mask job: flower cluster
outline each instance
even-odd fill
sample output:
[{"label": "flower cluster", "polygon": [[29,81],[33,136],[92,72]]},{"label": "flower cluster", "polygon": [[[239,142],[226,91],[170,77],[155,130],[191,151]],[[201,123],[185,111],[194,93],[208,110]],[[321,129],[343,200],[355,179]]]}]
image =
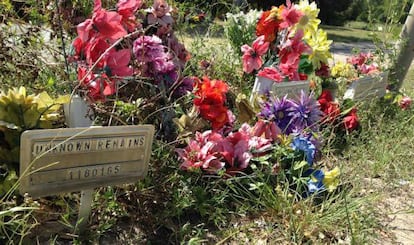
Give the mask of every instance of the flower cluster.
[{"label": "flower cluster", "polygon": [[317,70],[327,63],[331,55],[329,51],[330,45],[332,41],[327,40],[327,33],[317,27],[321,21],[317,18],[319,10],[314,2],[311,3],[307,0],[302,0],[297,4],[293,4],[288,0],[286,5],[282,5],[263,12],[258,21],[256,28],[257,39],[250,45],[243,45],[241,49],[243,53],[243,70],[247,73],[258,71],[257,75],[268,78],[276,82],[306,80],[308,75]]},{"label": "flower cluster", "polygon": [[196,134],[195,139],[190,140],[187,147],[183,149],[176,149],[179,156],[183,161],[180,168],[184,170],[191,170],[200,169],[208,173],[217,173],[221,170],[225,170],[229,174],[233,175],[236,171],[240,171],[247,168],[255,152],[264,152],[270,149],[270,141],[260,137],[256,136],[254,130],[247,124],[243,124],[237,132],[232,132],[226,136],[224,136],[220,133],[209,130],[202,133],[198,132]]},{"label": "flower cluster", "polygon": [[173,21],[168,4],[163,0],[155,0],[151,9],[141,9],[144,5],[141,0],[119,0],[116,6],[116,11],[110,11],[103,8],[100,0],[95,0],[92,18],[86,20],[77,26],[78,35],[72,44],[73,50],[71,60],[77,63],[78,79],[82,88],[86,89],[88,97],[93,101],[105,100],[107,96],[117,94],[120,82],[126,83],[128,78],[140,76],[151,79],[156,83],[163,83],[168,88],[177,88],[181,83],[180,71],[189,57],[188,53],[174,35],[172,28]]},{"label": "flower cluster", "polygon": [[211,81],[207,76],[204,76],[202,80],[195,78],[195,93],[194,104],[197,108],[202,118],[203,118],[210,122],[213,130],[218,130],[222,128],[225,124],[230,123],[231,116],[228,116],[230,112],[225,105],[226,95],[228,89],[228,85],[224,81],[212,79]]},{"label": "flower cluster", "polygon": [[320,144],[318,137],[319,123],[322,119],[323,114],[319,107],[317,100],[313,99],[313,94],[308,95],[303,92],[297,99],[279,98],[272,98],[261,104],[261,110],[258,115],[258,119],[253,126],[245,123],[235,132],[233,125],[228,123],[230,130],[222,130],[224,123],[217,119],[229,114],[229,110],[223,107],[224,95],[228,88],[221,80],[211,80],[206,77],[201,80],[195,82],[196,88],[194,104],[199,108],[200,116],[210,121],[213,129],[202,132],[196,132],[194,138],[189,139],[186,147],[177,149],[178,156],[182,162],[180,168],[187,171],[199,171],[210,174],[225,174],[225,176],[233,176],[240,172],[250,172],[252,164],[261,164],[261,159],[266,159],[267,164],[272,163],[272,173],[278,175],[280,171],[292,181],[299,178],[307,178],[307,184],[301,187],[301,192],[304,196],[325,190],[333,191],[338,183],[337,178],[339,174],[338,168],[328,173],[316,167]]},{"label": "flower cluster", "polygon": [[338,62],[332,67],[331,74],[334,78],[340,78],[355,79],[365,75],[376,74],[382,71],[375,59],[374,55],[370,52],[366,53],[360,52],[362,53],[347,58],[346,62]]},{"label": "flower cluster", "polygon": [[348,109],[343,107],[342,111],[347,111],[345,115],[341,114],[341,109],[339,104],[336,100],[335,102],[330,90],[324,89],[318,99],[319,104],[320,108],[324,115],[323,122],[328,124],[335,125],[341,125],[347,132],[351,132],[359,127],[359,120],[357,114],[357,110],[355,107]]},{"label": "flower cluster", "polygon": [[276,125],[283,133],[288,135],[295,132],[301,132],[309,129],[310,130],[317,131],[318,123],[321,119],[322,113],[319,108],[317,101],[302,91],[298,100],[288,99],[287,97],[270,99],[262,105],[262,109],[259,114],[259,118],[269,121],[275,122]]}]

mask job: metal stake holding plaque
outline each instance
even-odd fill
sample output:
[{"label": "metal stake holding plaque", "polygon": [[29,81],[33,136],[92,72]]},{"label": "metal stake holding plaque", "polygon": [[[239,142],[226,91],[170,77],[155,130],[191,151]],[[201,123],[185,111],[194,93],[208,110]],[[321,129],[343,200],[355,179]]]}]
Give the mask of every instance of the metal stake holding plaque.
[{"label": "metal stake holding plaque", "polygon": [[[86,103],[79,95],[74,95],[71,99],[70,103],[64,105],[64,109],[65,117],[67,125],[71,128],[82,127],[87,127],[92,126],[93,122],[90,118],[88,105]],[[77,223],[77,230],[80,235],[85,231],[86,224],[89,224],[89,219],[91,212],[93,200],[94,189],[88,189],[84,190],[81,190],[80,204]]]},{"label": "metal stake holding plaque", "polygon": [[[47,196],[55,194],[82,190],[80,204],[77,230],[79,234],[83,233],[91,212],[94,188],[129,183],[133,183],[147,175],[152,143],[155,129],[153,125],[137,125],[102,127],[75,127],[76,125],[68,123],[72,128],[67,128],[32,130],[25,131],[21,136],[20,159],[20,170],[28,175],[22,176],[20,190],[21,194],[28,193],[33,197]],[[68,120],[72,115],[81,118],[86,113],[76,112],[75,107],[69,107],[70,113]]]},{"label": "metal stake holding plaque", "polygon": [[78,231],[81,235],[85,230],[86,224],[90,223],[89,222],[90,213],[91,213],[93,199],[94,189],[89,189],[85,190],[81,190],[81,194],[80,205],[79,209],[77,225]]},{"label": "metal stake holding plaque", "polygon": [[[66,122],[68,126],[72,128],[81,127],[88,127],[92,126],[93,121],[91,120],[91,116],[88,111],[89,111],[88,106],[84,100],[78,95],[74,95],[71,99],[70,103],[64,105],[64,109]],[[81,194],[79,210],[77,225],[77,232],[80,234],[84,232],[86,226],[89,222],[89,216],[91,215],[94,189],[88,189],[86,190],[81,190]]]}]

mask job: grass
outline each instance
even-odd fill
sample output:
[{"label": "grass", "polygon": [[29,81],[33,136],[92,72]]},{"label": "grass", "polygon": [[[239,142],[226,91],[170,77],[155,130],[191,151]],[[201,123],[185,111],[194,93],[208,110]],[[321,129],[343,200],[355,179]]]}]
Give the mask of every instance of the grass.
[{"label": "grass", "polygon": [[322,25],[321,28],[327,31],[328,36],[328,40],[329,38],[335,42],[343,42],[347,43],[354,42],[371,42],[372,40],[372,32],[366,30],[358,29],[347,27],[332,26],[328,26]]}]

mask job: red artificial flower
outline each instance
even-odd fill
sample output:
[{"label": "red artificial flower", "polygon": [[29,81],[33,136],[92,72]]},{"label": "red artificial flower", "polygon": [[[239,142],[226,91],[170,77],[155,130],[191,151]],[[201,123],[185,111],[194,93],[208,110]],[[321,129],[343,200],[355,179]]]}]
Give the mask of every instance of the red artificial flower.
[{"label": "red artificial flower", "polygon": [[340,115],[340,109],[339,105],[335,102],[333,101],[333,97],[330,91],[328,90],[323,90],[321,94],[318,99],[318,104],[319,102],[320,109],[324,114],[324,122],[333,123]]},{"label": "red artificial flower", "polygon": [[213,129],[217,130],[223,127],[229,120],[227,109],[224,105],[225,99],[225,94],[228,89],[228,85],[224,81],[218,80],[211,80],[205,76],[202,82],[200,79],[196,79],[196,89],[195,95],[197,96],[194,100],[194,105],[198,107],[201,116],[205,119],[211,122]]},{"label": "red artificial flower", "polygon": [[308,79],[308,75],[304,73],[299,73],[299,80],[302,81],[307,80]]},{"label": "red artificial flower", "polygon": [[257,24],[256,29],[256,35],[259,36],[264,36],[266,42],[272,42],[276,39],[276,35],[279,29],[279,27],[281,20],[276,16],[271,15],[271,10],[267,11],[264,11],[261,16]]},{"label": "red artificial flower", "polygon": [[242,59],[243,61],[243,71],[247,73],[251,73],[253,70],[257,70],[262,66],[263,62],[261,56],[265,54],[267,51],[269,47],[269,43],[264,40],[265,36],[260,36],[252,43],[252,47],[251,47],[247,45],[243,45],[241,48],[243,55]]},{"label": "red artificial flower", "polygon": [[80,84],[88,90],[88,96],[94,101],[104,101],[107,96],[115,94],[116,90],[116,80],[110,79],[105,73],[101,74],[96,74],[90,73],[87,76],[88,69],[80,66],[78,69],[78,80],[83,82]]},{"label": "red artificial flower", "polygon": [[326,89],[324,89],[321,94],[318,99],[319,103],[329,102],[333,101],[333,97],[331,91]]},{"label": "red artificial flower", "polygon": [[356,108],[354,108],[344,117],[343,121],[345,129],[349,132],[353,131],[355,129],[359,126],[359,120],[356,113],[357,112]]},{"label": "red artificial flower", "polygon": [[80,60],[82,58],[84,46],[84,43],[83,43],[81,38],[79,37],[78,37],[74,39],[72,43],[73,53],[71,55],[71,59],[76,60]]},{"label": "red artificial flower", "polygon": [[338,104],[334,102],[328,102],[323,106],[323,110],[321,107],[321,111],[325,114],[324,119],[324,121],[331,123],[333,123],[340,115],[340,108]]},{"label": "red artificial flower", "polygon": [[258,76],[267,78],[272,80],[276,82],[282,82],[284,78],[283,76],[277,68],[273,67],[265,67],[264,69],[258,72]]},{"label": "red artificial flower", "polygon": [[279,68],[283,75],[288,76],[290,81],[296,81],[300,80],[300,78],[298,72],[300,57],[293,53],[292,54],[286,55],[284,58],[284,62],[282,62],[279,64]]},{"label": "red artificial flower", "polygon": [[322,62],[320,67],[316,72],[315,70],[315,75],[320,76],[318,77],[326,78],[330,77],[330,70],[328,65],[324,63],[323,64]]}]

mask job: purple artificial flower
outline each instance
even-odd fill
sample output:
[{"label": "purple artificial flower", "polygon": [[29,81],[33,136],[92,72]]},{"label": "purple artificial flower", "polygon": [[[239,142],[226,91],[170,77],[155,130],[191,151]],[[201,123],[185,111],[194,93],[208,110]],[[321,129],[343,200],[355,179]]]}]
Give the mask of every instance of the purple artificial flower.
[{"label": "purple artificial flower", "polygon": [[282,131],[283,133],[288,134],[292,133],[294,128],[292,126],[292,112],[294,109],[295,103],[287,98],[287,95],[281,99],[277,98],[272,99],[268,102],[263,105],[262,110],[259,114],[259,117],[270,121],[274,121],[277,125]]},{"label": "purple artificial flower", "polygon": [[138,38],[134,41],[133,48],[133,52],[138,62],[140,62],[142,65],[144,75],[153,76],[160,74],[164,74],[169,72],[175,69],[175,66],[171,59],[170,55],[166,51],[166,46],[162,45],[162,41],[159,37],[155,36],[143,36]]},{"label": "purple artificial flower", "polygon": [[179,97],[184,95],[187,93],[192,91],[194,87],[194,79],[190,77],[186,77],[182,79],[178,87],[174,93],[177,97]]},{"label": "purple artificial flower", "polygon": [[293,101],[293,106],[290,115],[292,118],[292,128],[296,131],[300,132],[307,128],[309,128],[316,132],[318,127],[317,122],[321,120],[323,113],[320,111],[318,103],[310,94],[309,96],[304,92],[302,90],[298,101]]},{"label": "purple artificial flower", "polygon": [[133,44],[133,52],[135,55],[138,61],[145,62],[145,63],[150,62],[152,62],[157,58],[163,57],[168,56],[167,55],[164,50],[165,47],[162,45],[162,41],[159,37],[155,36],[143,36],[136,39]]}]

